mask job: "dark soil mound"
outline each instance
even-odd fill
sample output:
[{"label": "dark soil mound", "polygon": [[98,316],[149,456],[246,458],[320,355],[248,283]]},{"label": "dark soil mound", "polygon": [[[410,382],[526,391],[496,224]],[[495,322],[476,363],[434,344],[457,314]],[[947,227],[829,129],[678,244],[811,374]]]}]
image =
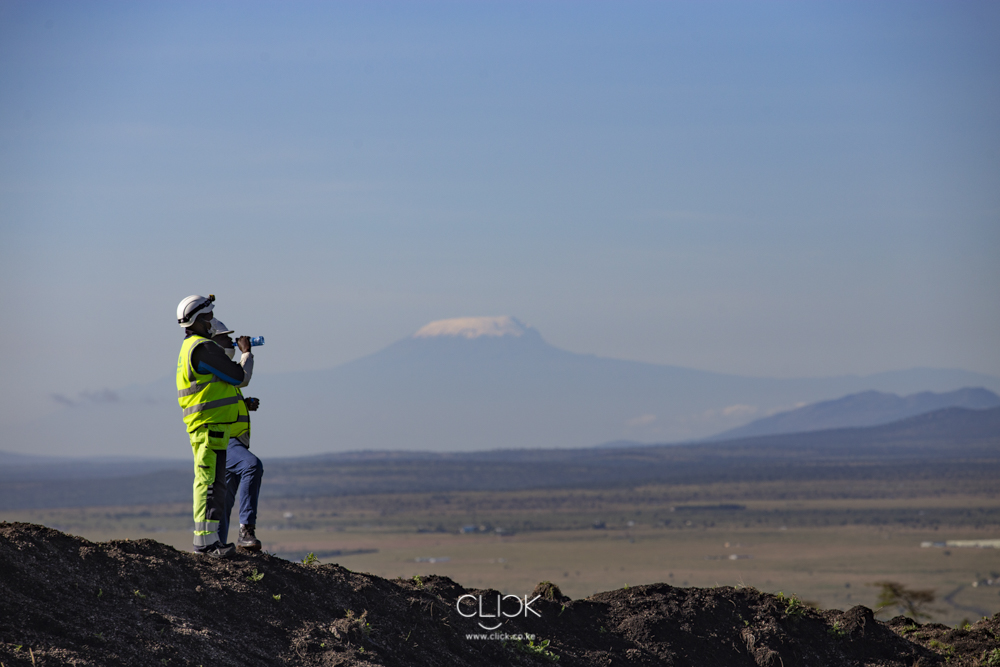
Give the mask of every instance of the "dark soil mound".
[{"label": "dark soil mound", "polygon": [[257,553],[222,562],[183,552],[151,540],[94,543],[36,525],[0,523],[0,661],[7,667],[18,665],[384,665],[536,665],[552,662],[567,665],[883,666],[1000,664],[1000,616],[961,630],[931,625],[917,626],[900,617],[887,624],[874,620],[871,610],[860,606],[845,612],[812,610],[793,600],[746,588],[684,589],[665,585],[637,586],[571,602],[553,585],[544,582],[526,599],[504,598],[501,609],[508,618],[495,619],[499,592],[466,589],[446,578],[433,576],[392,581],[330,565],[304,565]]}]

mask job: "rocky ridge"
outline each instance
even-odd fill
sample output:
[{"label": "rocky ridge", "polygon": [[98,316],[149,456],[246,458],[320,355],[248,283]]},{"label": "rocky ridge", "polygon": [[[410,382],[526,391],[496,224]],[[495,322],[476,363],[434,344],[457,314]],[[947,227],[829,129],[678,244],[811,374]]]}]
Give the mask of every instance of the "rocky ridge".
[{"label": "rocky ridge", "polygon": [[489,631],[499,620],[488,615],[500,592],[465,588],[447,578],[431,575],[404,580],[388,580],[330,564],[302,564],[265,554],[248,554],[222,562],[178,551],[153,540],[92,542],[38,525],[0,522],[0,661],[4,667],[50,665],[317,665],[479,666],[484,665],[602,665],[895,667],[1000,664],[1000,614],[962,629],[916,624],[901,616],[884,624],[863,606],[844,611],[811,609],[792,597],[770,595],[751,588],[679,588],[658,584],[609,591],[581,600],[568,600],[553,584],[541,583],[525,600],[503,599],[504,624]]}]

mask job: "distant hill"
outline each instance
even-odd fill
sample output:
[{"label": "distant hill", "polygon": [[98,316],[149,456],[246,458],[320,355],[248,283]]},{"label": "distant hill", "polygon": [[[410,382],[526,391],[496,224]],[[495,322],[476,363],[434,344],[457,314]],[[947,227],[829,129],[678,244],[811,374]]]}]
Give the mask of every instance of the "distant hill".
[{"label": "distant hill", "polygon": [[952,392],[942,393],[925,392],[904,396],[876,391],[868,391],[850,395],[834,400],[816,403],[756,420],[746,425],[717,434],[707,440],[729,440],[748,437],[851,427],[871,426],[890,423],[909,417],[950,407],[959,407],[971,409],[986,409],[1000,406],[1000,396],[984,388],[964,388]]},{"label": "distant hill", "polygon": [[[728,481],[864,479],[895,480],[945,477],[993,485],[1000,472],[1000,407],[987,410],[948,408],[880,426],[752,437],[722,442],[601,448],[496,450],[481,452],[439,452],[379,451],[334,453],[304,457],[264,460],[267,471],[262,490],[263,497],[290,497],[408,492],[495,491],[534,489],[632,487],[647,484],[698,484]],[[91,468],[93,477],[67,477],[56,464],[0,469],[0,509],[134,504],[190,501],[191,464],[141,471],[133,461]]]},{"label": "distant hill", "polygon": [[[648,443],[691,441],[727,430],[774,412],[868,390],[906,394],[922,391],[945,392],[976,385],[1000,392],[1000,378],[950,369],[912,369],[865,376],[789,379],[741,377],[686,368],[604,358],[565,351],[546,342],[538,331],[511,317],[476,317],[432,322],[414,334],[371,355],[334,368],[268,375],[268,348],[259,348],[253,381],[245,394],[261,398],[261,409],[253,415],[253,446],[264,458],[362,450],[464,451],[521,448],[571,448],[618,440]],[[177,404],[174,382],[171,376],[150,384],[79,397],[60,396],[59,407],[51,416],[0,431],[0,448],[12,452],[68,455],[109,454],[171,458],[191,455]]]}]

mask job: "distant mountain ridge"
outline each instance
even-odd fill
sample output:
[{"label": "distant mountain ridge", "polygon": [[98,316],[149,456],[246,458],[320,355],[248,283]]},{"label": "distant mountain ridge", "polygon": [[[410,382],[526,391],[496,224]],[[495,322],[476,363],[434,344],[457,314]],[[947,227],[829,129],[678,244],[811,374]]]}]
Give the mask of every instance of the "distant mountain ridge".
[{"label": "distant mountain ridge", "polygon": [[958,407],[970,409],[987,409],[1000,406],[1000,396],[984,388],[971,388],[967,387],[952,392],[942,393],[924,392],[903,396],[873,390],[849,395],[838,399],[816,403],[756,420],[746,425],[725,431],[706,439],[711,441],[728,440],[749,437],[853,427],[862,427],[886,424],[917,415],[951,407]]},{"label": "distant mountain ridge", "polygon": [[[608,488],[655,484],[693,484],[723,481],[898,478],[921,478],[929,469],[937,476],[957,475],[992,487],[1000,469],[1000,408],[981,410],[947,408],[883,425],[753,437],[718,442],[563,449],[515,449],[459,452],[387,451],[333,452],[304,457],[267,459],[267,477],[261,493],[266,497],[312,496],[410,492],[495,491],[568,488]],[[190,462],[141,469],[131,463],[79,466],[80,461],[62,460],[0,469],[0,509],[117,505],[190,501]]]},{"label": "distant mountain ridge", "polygon": [[[914,369],[859,376],[783,379],[744,377],[680,367],[604,358],[562,350],[546,342],[538,331],[509,316],[439,320],[373,354],[333,368],[275,374],[268,372],[268,348],[257,349],[254,378],[244,393],[261,399],[261,409],[252,415],[252,446],[263,458],[361,450],[464,451],[522,448],[571,448],[618,440],[645,443],[695,441],[803,403],[814,403],[868,390],[906,394],[923,391],[946,392],[975,385],[1000,392],[1000,378],[960,370]],[[164,369],[165,378],[146,385],[114,389],[115,401],[70,401],[45,418],[5,428],[0,435],[0,448],[12,452],[75,456],[118,455],[173,458],[191,455],[169,369]]]}]

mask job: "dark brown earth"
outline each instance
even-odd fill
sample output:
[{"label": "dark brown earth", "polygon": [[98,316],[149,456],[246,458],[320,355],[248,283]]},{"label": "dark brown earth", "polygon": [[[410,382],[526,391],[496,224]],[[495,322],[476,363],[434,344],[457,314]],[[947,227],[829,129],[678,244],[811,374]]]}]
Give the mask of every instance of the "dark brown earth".
[{"label": "dark brown earth", "polygon": [[[257,553],[222,562],[179,551],[153,540],[91,542],[31,523],[0,523],[0,662],[5,667],[33,665],[438,665],[451,667],[489,665],[539,665],[558,660],[558,665],[824,666],[1000,665],[1000,614],[960,630],[930,624],[919,626],[902,617],[883,624],[866,607],[822,612],[751,588],[677,588],[662,584],[616,590],[571,602],[553,586],[540,584],[529,597],[543,596],[530,605],[540,616],[509,618],[496,633],[536,635],[535,642],[468,638],[471,633],[490,634],[478,626],[473,602],[481,594],[485,613],[496,606],[497,591],[470,590],[439,576],[392,581],[330,565],[304,565]],[[503,610],[512,614],[522,605],[510,598]],[[460,614],[455,602],[468,593],[467,603]]]}]

